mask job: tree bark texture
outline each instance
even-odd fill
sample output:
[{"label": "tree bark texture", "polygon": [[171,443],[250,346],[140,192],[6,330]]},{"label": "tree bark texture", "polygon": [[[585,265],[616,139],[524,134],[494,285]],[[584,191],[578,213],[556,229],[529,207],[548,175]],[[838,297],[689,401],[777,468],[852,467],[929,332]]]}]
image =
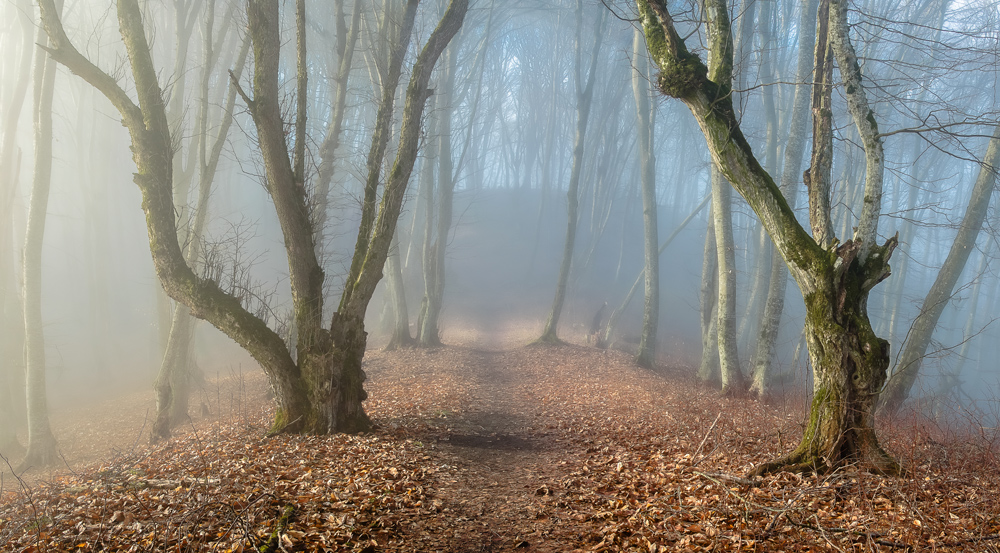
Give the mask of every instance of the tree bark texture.
[{"label": "tree bark texture", "polygon": [[[889,275],[888,260],[897,243],[894,238],[880,246],[870,243],[875,237],[881,180],[876,173],[882,160],[874,160],[866,142],[867,165],[871,171],[863,218],[865,231],[843,244],[816,242],[796,220],[794,213],[769,174],[761,167],[742,133],[732,105],[728,72],[721,70],[733,60],[729,43],[728,8],[723,0],[706,1],[708,42],[711,50],[712,67],[706,67],[697,56],[688,51],[663,0],[638,0],[639,13],[651,55],[661,71],[658,85],[665,94],[684,101],[700,125],[713,160],[735,189],[746,199],[766,229],[804,296],[807,311],[806,332],[815,375],[814,394],[802,441],[792,454],[757,467],[753,472],[759,474],[786,469],[824,472],[847,463],[858,463],[877,472],[899,474],[899,465],[881,449],[872,426],[873,410],[888,367],[888,343],[874,335],[866,311],[869,290]],[[831,11],[831,19],[842,18],[837,26],[841,49],[851,48],[846,33],[846,12]],[[847,66],[844,86],[859,86],[860,71]],[[863,95],[863,89],[854,88],[850,94]],[[871,132],[875,121],[871,121],[864,132]]]}]

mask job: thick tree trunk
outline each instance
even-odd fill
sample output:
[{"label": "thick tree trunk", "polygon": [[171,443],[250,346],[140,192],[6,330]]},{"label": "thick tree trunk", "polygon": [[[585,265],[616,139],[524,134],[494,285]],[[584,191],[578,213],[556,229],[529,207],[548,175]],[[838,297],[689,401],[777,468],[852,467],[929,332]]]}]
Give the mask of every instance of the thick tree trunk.
[{"label": "thick tree trunk", "polygon": [[[798,472],[827,472],[845,463],[857,463],[880,474],[897,475],[902,471],[896,462],[879,444],[873,427],[875,406],[886,377],[889,361],[889,343],[875,335],[866,312],[869,283],[888,272],[888,265],[876,261],[864,267],[856,258],[861,245],[849,242],[836,251],[847,270],[834,269],[832,263],[815,281],[815,290],[806,299],[806,336],[810,358],[815,374],[812,403],[803,438],[796,449],[784,457],[757,467],[752,474],[764,474],[778,470]],[[887,245],[874,250],[887,260],[896,244],[892,239]]]},{"label": "thick tree trunk", "polygon": [[941,268],[923,303],[919,314],[914,321],[900,356],[897,367],[882,396],[882,410],[894,415],[906,400],[918,376],[923,359],[941,315],[951,299],[955,287],[964,269],[985,220],[992,195],[996,185],[997,167],[1000,167],[1000,126],[998,126],[989,144],[957,235]]},{"label": "thick tree trunk", "polygon": [[[872,424],[874,406],[884,379],[889,355],[887,343],[873,334],[865,309],[869,291],[889,275],[888,261],[897,243],[894,237],[882,246],[875,244],[882,186],[883,158],[877,124],[867,103],[858,65],[847,33],[846,6],[836,0],[829,17],[832,48],[840,65],[851,113],[864,143],[867,172],[863,202],[855,236],[838,247],[831,236],[809,236],[768,173],[758,163],[740,129],[731,98],[732,48],[726,1],[705,0],[711,65],[707,68],[696,55],[690,53],[674,26],[672,18],[663,0],[638,0],[639,13],[652,57],[662,71],[658,82],[664,94],[683,100],[699,123],[715,163],[758,215],[801,290],[806,301],[809,348],[815,374],[815,391],[803,440],[793,454],[756,468],[755,475],[784,469],[825,471],[854,462],[881,473],[898,474],[901,468],[880,448]],[[818,208],[810,196],[810,216],[815,229],[817,221],[828,227],[830,212]]]},{"label": "thick tree trunk", "polygon": [[[34,68],[34,96],[35,100],[34,125],[35,163],[24,248],[23,274],[28,442],[26,454],[17,469],[18,473],[30,467],[48,466],[57,462],[57,443],[49,424],[46,384],[46,365],[42,308],[42,255],[52,167],[52,111],[56,64],[40,48],[36,53]],[[37,40],[38,44],[48,44],[44,30],[39,28]],[[62,2],[57,0],[56,9],[61,12]]]},{"label": "thick tree trunk", "polygon": [[[437,58],[464,22],[468,0],[453,0],[414,64],[403,115],[397,157],[386,182],[380,203],[376,201],[376,190],[367,190],[358,244],[339,307],[328,331],[320,325],[323,309],[323,273],[316,260],[313,229],[309,217],[302,178],[292,170],[278,103],[279,23],[277,5],[263,0],[250,0],[247,11],[255,58],[254,99],[240,91],[254,118],[268,185],[285,241],[298,339],[296,363],[282,338],[216,282],[198,277],[185,259],[178,241],[171,190],[173,177],[171,138],[159,85],[142,22],[142,12],[136,0],[118,0],[119,25],[132,70],[138,104],[113,79],[80,54],[67,39],[52,0],[39,0],[45,27],[53,43],[51,55],[101,91],[118,110],[131,135],[133,156],[137,169],[134,179],[142,194],[152,257],[159,279],[170,296],[190,307],[194,315],[208,320],[247,350],[267,372],[278,403],[274,430],[321,433],[360,431],[369,426],[361,404],[365,398],[361,365],[366,340],[362,319],[382,272],[417,151],[423,107],[431,92],[427,87]],[[387,136],[376,136],[372,142],[383,149],[371,160],[380,168]],[[407,43],[395,42],[400,61]],[[389,120],[392,104],[379,118]],[[376,172],[373,179],[377,187],[381,176]],[[416,0],[408,4],[415,12]]]}]

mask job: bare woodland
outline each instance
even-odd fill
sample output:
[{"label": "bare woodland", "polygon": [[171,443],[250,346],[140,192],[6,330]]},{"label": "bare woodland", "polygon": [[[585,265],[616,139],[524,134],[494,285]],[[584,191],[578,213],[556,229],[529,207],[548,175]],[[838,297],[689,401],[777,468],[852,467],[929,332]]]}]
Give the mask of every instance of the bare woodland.
[{"label": "bare woodland", "polygon": [[0,7],[0,494],[0,541],[32,550],[533,550],[980,550],[1000,540],[996,480],[1000,342],[996,183],[1000,146],[998,3],[994,0],[907,0],[891,5],[845,0],[514,0],[267,1],[11,0]]}]

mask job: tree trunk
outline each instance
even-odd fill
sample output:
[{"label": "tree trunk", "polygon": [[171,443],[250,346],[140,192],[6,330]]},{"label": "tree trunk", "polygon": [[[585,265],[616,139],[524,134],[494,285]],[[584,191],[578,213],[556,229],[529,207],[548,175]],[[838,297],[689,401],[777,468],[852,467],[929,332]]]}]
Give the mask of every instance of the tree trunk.
[{"label": "tree trunk", "polygon": [[[875,244],[882,186],[883,159],[877,124],[862,87],[860,71],[847,32],[846,4],[838,2],[831,7],[829,19],[833,50],[841,68],[849,109],[864,143],[867,173],[863,202],[855,236],[838,247],[832,239],[809,236],[768,173],[760,166],[740,129],[731,98],[732,40],[725,0],[706,0],[708,46],[711,53],[708,68],[688,50],[662,0],[638,0],[639,13],[651,54],[662,71],[658,82],[663,93],[684,101],[700,125],[714,161],[735,189],[747,200],[766,229],[805,297],[809,351],[815,373],[814,395],[802,442],[792,453],[779,460],[756,467],[754,475],[785,469],[825,472],[848,463],[856,463],[881,473],[898,474],[901,468],[880,448],[872,424],[873,412],[889,361],[888,343],[874,335],[867,317],[866,304],[870,290],[889,275],[888,261],[897,243],[895,238],[880,246]],[[810,217],[815,229],[817,221],[829,225],[830,211],[818,209],[810,197]]]},{"label": "tree trunk", "polygon": [[654,129],[648,89],[648,56],[642,38],[641,32],[637,29],[634,34],[633,47],[633,58],[635,66],[632,76],[632,84],[636,108],[641,187],[642,191],[645,267],[645,299],[642,332],[636,362],[643,367],[652,368],[656,360],[656,345],[659,314],[659,262],[656,187],[655,176],[655,155],[653,149],[653,135]]},{"label": "tree trunk", "polygon": [[[817,0],[802,0],[799,22],[799,51],[796,83],[788,139],[785,146],[780,189],[793,209],[797,202],[799,177],[809,119],[810,87],[805,83],[811,78],[813,59],[811,52],[815,39]],[[766,399],[770,392],[769,383],[774,362],[777,337],[783,310],[788,278],[788,272],[780,256],[772,255],[767,298],[753,357],[751,394]]]},{"label": "tree trunk", "polygon": [[387,286],[390,297],[390,303],[393,313],[393,321],[391,335],[385,349],[391,351],[403,347],[413,346],[414,340],[410,333],[409,322],[409,317],[405,295],[405,290],[400,257],[398,231],[394,237],[386,263],[387,281]]},{"label": "tree trunk", "polygon": [[743,395],[747,390],[747,383],[741,369],[737,346],[736,321],[736,288],[735,247],[732,230],[732,211],[731,188],[717,169],[712,169],[712,198],[718,274],[718,291],[716,325],[719,352],[722,393],[726,395]]},{"label": "tree trunk", "polygon": [[1000,162],[1000,126],[997,126],[988,146],[963,219],[949,253],[923,303],[919,314],[914,321],[894,372],[883,394],[881,408],[888,413],[895,414],[907,398],[918,376],[923,359],[941,315],[952,298],[952,294],[968,260],[984,222],[996,183],[996,172]]},{"label": "tree trunk", "polygon": [[[442,90],[434,104],[439,108],[438,115],[439,133],[437,189],[436,218],[430,217],[426,221],[424,265],[424,278],[425,292],[421,304],[417,342],[424,347],[441,346],[439,331],[439,317],[443,304],[445,280],[445,257],[452,221],[455,180],[452,155],[452,114],[454,109],[455,75],[457,64],[457,43],[453,42],[446,55],[446,62],[439,86]],[[433,210],[433,203],[427,206]]]},{"label": "tree trunk", "polygon": [[[16,472],[32,467],[49,466],[57,461],[57,443],[49,424],[46,387],[46,366],[43,322],[42,317],[42,258],[46,218],[51,180],[52,154],[52,111],[56,64],[39,48],[35,53],[34,78],[35,117],[34,122],[35,160],[33,181],[25,236],[23,270],[25,341],[28,436],[27,451]],[[40,27],[36,42],[42,46],[48,43],[44,32]],[[56,9],[61,12],[62,2],[57,0]]]},{"label": "tree trunk", "polygon": [[717,325],[718,319],[718,257],[716,250],[715,218],[712,212],[709,212],[703,255],[702,276],[700,291],[700,304],[702,353],[697,375],[702,382],[714,384],[721,383],[721,376],[719,370],[719,354]]},{"label": "tree trunk", "polygon": [[576,10],[577,24],[575,53],[576,59],[577,122],[574,143],[571,173],[567,191],[567,232],[553,305],[538,343],[558,343],[557,329],[566,296],[577,232],[579,204],[579,188],[584,161],[584,152],[585,138],[589,119],[600,49],[603,39],[604,12],[595,26],[595,32],[592,43],[591,61],[586,83],[581,79],[583,41],[582,37],[583,15],[583,0],[578,0]]},{"label": "tree trunk", "polygon": [[[855,259],[860,246],[849,242],[837,250],[837,254],[849,268],[841,275],[830,265],[816,283],[816,289],[807,300],[806,334],[810,359],[815,372],[812,403],[803,438],[795,450],[783,458],[756,467],[753,474],[763,474],[777,470],[800,472],[827,472],[845,463],[859,463],[878,473],[891,475],[900,473],[900,467],[880,446],[874,430],[874,409],[889,366],[889,343],[875,335],[868,319],[865,306],[867,300],[866,281],[870,280],[878,263],[865,267]],[[896,243],[889,243],[885,249],[886,259]]]},{"label": "tree trunk", "polygon": [[[170,296],[190,307],[196,316],[207,319],[247,350],[267,372],[278,403],[273,431],[296,431],[318,433],[362,431],[370,426],[362,406],[365,396],[361,363],[366,343],[363,318],[383,269],[417,151],[423,107],[431,91],[427,88],[437,58],[464,22],[468,0],[453,0],[416,60],[407,91],[396,158],[378,203],[377,194],[391,111],[391,101],[380,104],[379,125],[373,140],[375,174],[368,176],[377,189],[366,189],[356,251],[338,308],[327,331],[321,326],[323,274],[315,256],[314,237],[301,176],[293,171],[282,120],[278,92],[280,35],[277,3],[261,0],[248,2],[248,27],[254,49],[253,99],[239,88],[254,120],[269,190],[285,240],[297,333],[297,357],[292,356],[282,338],[242,304],[240,299],[211,280],[197,276],[185,259],[178,241],[171,190],[173,175],[170,131],[137,0],[118,0],[119,25],[131,67],[138,104],[113,79],[80,54],[68,40],[52,0],[39,0],[45,28],[53,44],[50,54],[101,91],[118,110],[132,138],[132,150],[137,169],[134,179],[142,194],[152,257],[159,279]],[[401,65],[410,35],[407,27],[404,40],[393,41],[394,55]],[[409,0],[407,21],[412,28],[417,1]],[[395,95],[394,85],[382,97]]]},{"label": "tree trunk", "polygon": [[4,330],[0,335],[0,452],[9,457],[22,454],[23,448],[16,435],[17,427],[24,421],[24,388],[23,342],[24,338],[23,305],[16,284],[17,263],[14,252],[18,250],[14,243],[13,227],[14,201],[17,188],[20,160],[17,151],[17,129],[30,81],[32,54],[36,49],[33,43],[34,22],[30,20],[33,9],[30,2],[20,0],[16,5],[12,3],[5,6],[3,12],[19,19],[19,44],[14,42],[18,33],[10,33],[5,36],[4,48],[9,54],[13,66],[17,68],[6,104],[2,106],[2,126],[0,130],[0,325]]}]

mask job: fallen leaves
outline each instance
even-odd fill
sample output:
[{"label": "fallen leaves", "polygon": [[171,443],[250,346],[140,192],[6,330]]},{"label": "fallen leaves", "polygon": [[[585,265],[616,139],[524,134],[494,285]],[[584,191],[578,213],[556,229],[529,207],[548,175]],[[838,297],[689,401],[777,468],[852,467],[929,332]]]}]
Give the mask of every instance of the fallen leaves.
[{"label": "fallen leaves", "polygon": [[[575,346],[489,351],[458,347],[368,354],[365,367],[370,377],[368,410],[380,427],[372,434],[353,436],[264,436],[271,416],[265,402],[238,406],[239,416],[207,422],[168,442],[74,474],[54,476],[17,489],[4,485],[0,510],[0,542],[11,551],[406,551],[518,549],[528,551],[802,551],[983,550],[1000,541],[1000,483],[993,449],[968,440],[947,441],[897,429],[889,441],[915,474],[909,479],[888,479],[849,469],[823,477],[781,474],[754,481],[740,476],[756,463],[772,458],[797,435],[797,417],[751,401],[719,398],[675,369],[655,373],[634,368],[626,355]],[[263,397],[264,378],[254,374],[247,383]]]}]

